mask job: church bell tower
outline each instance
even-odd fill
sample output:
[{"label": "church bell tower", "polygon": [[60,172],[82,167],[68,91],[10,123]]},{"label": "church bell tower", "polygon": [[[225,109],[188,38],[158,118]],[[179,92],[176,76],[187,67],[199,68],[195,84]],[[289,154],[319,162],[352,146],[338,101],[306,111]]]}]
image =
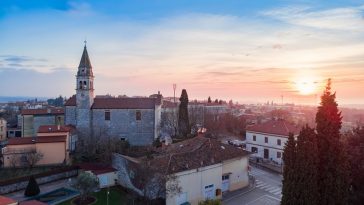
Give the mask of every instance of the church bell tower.
[{"label": "church bell tower", "polygon": [[77,80],[76,85],[76,122],[76,126],[78,130],[85,134],[91,134],[91,118],[92,116],[91,109],[94,99],[94,91],[93,84],[94,78],[91,63],[88,54],[85,40],[85,45],[78,69],[76,77]]}]

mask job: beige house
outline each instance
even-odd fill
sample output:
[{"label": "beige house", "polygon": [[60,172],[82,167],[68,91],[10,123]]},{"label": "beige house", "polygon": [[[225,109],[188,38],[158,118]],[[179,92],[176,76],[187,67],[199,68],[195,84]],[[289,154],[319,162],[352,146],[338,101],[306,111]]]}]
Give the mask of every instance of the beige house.
[{"label": "beige house", "polygon": [[38,137],[43,136],[57,136],[62,135],[66,136],[66,146],[67,144],[66,151],[70,153],[71,153],[75,151],[76,145],[78,139],[76,130],[74,126],[70,125],[65,126],[57,125],[42,125],[40,126],[39,126],[37,134]]},{"label": "beige house", "polygon": [[[197,205],[201,201],[208,199],[221,199],[223,193],[240,189],[249,185],[248,169],[249,163],[248,159],[249,153],[239,148],[230,145],[226,145],[216,140],[200,136],[178,143],[173,144],[156,149],[153,159],[133,158],[121,155],[114,155],[113,165],[118,171],[118,182],[123,186],[134,190],[137,194],[142,192],[138,184],[132,176],[138,176],[136,165],[146,159],[147,164],[174,180],[167,181],[165,186],[168,187],[172,184],[177,184],[181,189],[181,193],[172,193],[167,191],[166,200],[166,205],[180,205],[188,202],[193,205]],[[157,196],[148,196],[155,198]]]},{"label": "beige house", "polygon": [[0,118],[0,141],[2,141],[6,139],[7,133],[7,122],[4,118]]},{"label": "beige house", "polygon": [[[67,147],[66,140],[67,136],[63,135],[59,135],[57,136],[45,136],[35,137],[17,138],[13,138],[9,139],[6,147],[2,148],[3,159],[4,167],[32,166],[39,165],[53,165],[66,163],[70,163],[69,155],[65,148]],[[40,160],[36,160],[37,157]]]}]

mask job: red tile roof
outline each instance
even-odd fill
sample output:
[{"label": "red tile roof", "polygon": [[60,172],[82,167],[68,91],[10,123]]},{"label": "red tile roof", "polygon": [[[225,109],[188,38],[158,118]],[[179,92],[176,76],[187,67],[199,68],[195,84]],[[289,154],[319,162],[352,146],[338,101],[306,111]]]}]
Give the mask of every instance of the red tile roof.
[{"label": "red tile roof", "polygon": [[177,107],[177,103],[172,102],[168,101],[163,101],[162,108],[176,108]]},{"label": "red tile roof", "polygon": [[287,136],[291,133],[295,134],[299,134],[300,128],[286,121],[282,120],[272,120],[261,124],[257,124],[246,128],[247,131],[257,132],[261,133],[274,134],[278,135]]},{"label": "red tile roof", "polygon": [[157,104],[157,98],[115,98],[111,97],[109,98],[95,98],[92,107],[92,109],[154,109],[156,104]]},{"label": "red tile roof", "polygon": [[99,163],[82,163],[77,165],[79,168],[85,171],[90,171],[94,174],[97,175],[107,173],[118,171],[114,168],[110,166],[112,165],[103,164]]},{"label": "red tile roof", "polygon": [[50,133],[65,132],[69,132],[75,129],[76,128],[70,125],[62,126],[61,127],[60,125],[59,130],[57,125],[41,125],[38,129],[38,133]]},{"label": "red tile roof", "polygon": [[23,109],[21,112],[22,115],[47,115],[51,114],[55,115],[60,114],[64,114],[64,109],[62,108],[53,108],[51,109]]},{"label": "red tile roof", "polygon": [[10,198],[4,196],[0,196],[0,205],[7,205],[16,203],[17,201],[14,200]]},{"label": "red tile roof", "polygon": [[48,136],[30,137],[12,138],[11,137],[8,141],[8,145],[21,145],[28,144],[43,143],[47,143],[62,142],[66,142],[66,135],[59,135],[55,136]]},{"label": "red tile roof", "polygon": [[228,160],[249,155],[250,153],[246,151],[231,145],[222,144],[222,143],[215,139],[206,138],[202,136],[200,136],[178,143],[172,144],[168,146],[160,148],[156,151],[161,154],[150,161],[151,166],[157,169],[165,169],[167,173],[175,173],[179,172],[217,164],[222,162]]},{"label": "red tile roof", "polygon": [[29,201],[24,201],[19,203],[19,205],[46,205],[48,204],[35,200],[31,200]]},{"label": "red tile roof", "polygon": [[68,99],[65,104],[65,106],[76,106],[76,95],[74,95]]}]

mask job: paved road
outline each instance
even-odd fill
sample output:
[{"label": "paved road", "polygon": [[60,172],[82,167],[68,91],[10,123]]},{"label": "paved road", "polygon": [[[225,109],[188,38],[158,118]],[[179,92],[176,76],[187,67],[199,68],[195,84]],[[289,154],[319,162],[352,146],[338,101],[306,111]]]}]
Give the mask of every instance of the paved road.
[{"label": "paved road", "polygon": [[282,180],[282,176],[278,174],[269,172],[258,168],[252,167],[251,175],[252,175],[256,178],[255,184],[255,188],[251,191],[247,192],[243,192],[234,196],[229,199],[223,201],[223,205],[279,205],[281,200]]}]

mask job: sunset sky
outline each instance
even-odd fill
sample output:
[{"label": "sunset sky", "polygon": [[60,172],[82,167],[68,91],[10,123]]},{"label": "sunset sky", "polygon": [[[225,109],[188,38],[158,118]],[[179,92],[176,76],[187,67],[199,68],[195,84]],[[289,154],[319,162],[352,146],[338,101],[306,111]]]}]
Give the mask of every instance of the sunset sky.
[{"label": "sunset sky", "polygon": [[165,96],[173,96],[172,84],[176,82],[178,96],[182,88],[186,88],[190,99],[204,99],[208,97],[245,102],[262,102],[271,101],[280,102],[283,94],[285,102],[304,103],[316,103],[323,89],[326,78],[332,78],[333,88],[337,93],[339,104],[364,104],[364,2],[357,0],[334,1],[320,0],[299,1],[244,0],[188,0],[70,1],[34,1],[0,0],[0,96],[36,96],[55,97],[61,94],[68,97],[75,93],[75,76],[86,38],[95,77],[95,94],[104,94],[138,96],[151,95],[159,90]]}]

